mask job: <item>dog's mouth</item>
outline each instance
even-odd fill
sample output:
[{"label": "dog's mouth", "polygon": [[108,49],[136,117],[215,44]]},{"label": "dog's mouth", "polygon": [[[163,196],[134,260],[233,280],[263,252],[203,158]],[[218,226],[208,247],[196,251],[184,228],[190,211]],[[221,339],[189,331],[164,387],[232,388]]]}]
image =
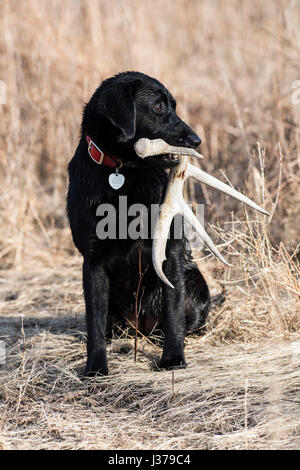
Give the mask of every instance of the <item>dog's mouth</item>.
[{"label": "dog's mouth", "polygon": [[164,161],[164,162],[171,163],[179,164],[180,162],[180,161],[177,155],[167,154],[162,154],[155,157]]},{"label": "dog's mouth", "polygon": [[180,162],[178,155],[169,154],[165,153],[167,154],[161,154],[153,156],[150,156],[144,159],[147,161],[153,163],[153,164],[162,166],[166,168],[169,168],[178,165]]}]

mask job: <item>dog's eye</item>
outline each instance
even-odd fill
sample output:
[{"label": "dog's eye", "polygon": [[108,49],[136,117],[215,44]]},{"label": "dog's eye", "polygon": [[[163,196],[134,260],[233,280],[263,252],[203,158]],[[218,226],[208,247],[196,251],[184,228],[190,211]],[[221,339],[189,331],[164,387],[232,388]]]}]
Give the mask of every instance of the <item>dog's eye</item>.
[{"label": "dog's eye", "polygon": [[165,110],[165,103],[163,102],[158,102],[160,103],[156,103],[153,107],[153,111],[156,113],[163,113]]}]

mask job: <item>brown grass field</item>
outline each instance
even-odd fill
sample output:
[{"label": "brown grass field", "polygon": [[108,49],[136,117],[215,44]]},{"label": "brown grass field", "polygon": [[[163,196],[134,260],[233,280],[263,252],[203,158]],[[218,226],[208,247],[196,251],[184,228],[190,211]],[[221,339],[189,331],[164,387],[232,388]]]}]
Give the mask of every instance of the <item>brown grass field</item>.
[{"label": "brown grass field", "polygon": [[[0,80],[6,84],[6,104],[0,104],[0,339],[6,344],[6,362],[0,366],[0,449],[300,449],[300,268],[299,264],[300,220],[300,104],[294,101],[292,84],[300,78],[300,3],[294,0],[63,0],[0,0]],[[81,376],[85,361],[85,330],[80,258],[73,246],[65,213],[67,165],[77,145],[82,107],[102,79],[123,70],[138,70],[156,77],[168,87],[177,99],[179,114],[193,126],[202,138],[203,168],[217,177],[229,181],[272,213],[271,220],[243,207],[235,201],[205,188],[207,228],[222,252],[233,264],[233,268],[226,268],[204,251],[194,253],[213,294],[226,290],[226,303],[210,312],[205,335],[187,337],[186,344],[187,369],[173,372],[157,372],[155,362],[161,351],[161,335],[138,340],[138,361],[134,363],[133,339],[124,331],[121,337],[108,343],[110,376],[82,381]],[[195,187],[189,186],[189,198],[194,201]]]}]

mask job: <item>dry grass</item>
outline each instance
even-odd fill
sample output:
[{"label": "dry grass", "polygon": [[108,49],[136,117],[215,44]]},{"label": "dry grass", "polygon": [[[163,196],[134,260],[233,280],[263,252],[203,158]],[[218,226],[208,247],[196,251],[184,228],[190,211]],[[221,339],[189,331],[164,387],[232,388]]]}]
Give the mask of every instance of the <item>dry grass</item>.
[{"label": "dry grass", "polygon": [[82,382],[78,375],[85,362],[85,347],[82,335],[72,328],[66,330],[66,321],[49,320],[47,328],[53,328],[53,332],[32,328],[29,322],[24,322],[24,331],[22,339],[9,349],[8,371],[0,388],[1,401],[0,410],[4,426],[2,439],[8,448],[93,449],[202,448],[218,449],[223,448],[299,448],[299,418],[300,340],[296,339],[278,343],[262,342],[249,345],[238,344],[215,347],[204,343],[198,338],[190,338],[187,342],[188,370],[175,372],[175,383],[173,388],[171,372],[156,372],[152,365],[157,355],[157,348],[141,341],[138,361],[134,366],[134,353],[133,340],[114,340],[109,347],[109,361],[112,371],[109,377]]},{"label": "dry grass", "polygon": [[[291,104],[292,82],[299,79],[300,7],[294,0],[281,1],[155,0],[148,2],[133,0],[66,0],[63,4],[57,0],[2,0],[0,4],[0,78],[7,86],[7,104],[0,107],[0,209],[1,213],[0,240],[0,338],[7,343],[7,364],[0,367],[0,448],[215,448],[299,448],[300,270],[296,252],[299,243],[300,161],[300,106]],[[155,372],[155,361],[160,352],[156,338],[153,344],[139,340],[138,363],[133,362],[133,338],[114,339],[109,346],[110,377],[82,382],[80,376],[85,357],[84,308],[81,287],[80,259],[74,251],[65,215],[66,167],[76,147],[82,106],[102,79],[120,70],[139,70],[157,77],[170,88],[177,99],[179,114],[193,125],[203,139],[201,152],[207,156],[204,169],[221,178],[225,174],[231,182],[274,213],[270,222],[220,194],[205,189],[207,218],[213,225],[212,232],[235,267],[225,269],[203,253],[195,254],[214,294],[226,288],[227,301],[211,313],[205,336],[188,338],[186,351],[189,368],[185,371],[176,371],[173,391],[171,372]],[[194,199],[197,188],[189,187],[189,196]]]}]

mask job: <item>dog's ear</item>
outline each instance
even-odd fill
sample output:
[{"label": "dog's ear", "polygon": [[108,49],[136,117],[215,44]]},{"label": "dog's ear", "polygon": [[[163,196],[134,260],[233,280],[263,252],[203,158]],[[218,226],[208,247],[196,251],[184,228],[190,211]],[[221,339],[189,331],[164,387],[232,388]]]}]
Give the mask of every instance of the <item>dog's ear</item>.
[{"label": "dog's ear", "polygon": [[126,141],[134,137],[136,130],[136,111],[134,99],[136,89],[137,81],[132,81],[130,82],[124,82],[116,83],[107,88],[103,94],[102,98],[98,104],[98,111],[112,122],[112,124],[121,130],[123,134],[120,138],[121,141]]}]

